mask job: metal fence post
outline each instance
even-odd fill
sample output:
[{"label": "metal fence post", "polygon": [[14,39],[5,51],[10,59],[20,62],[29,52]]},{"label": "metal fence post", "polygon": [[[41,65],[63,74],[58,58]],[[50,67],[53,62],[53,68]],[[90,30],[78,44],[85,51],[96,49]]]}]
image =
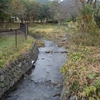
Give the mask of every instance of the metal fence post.
[{"label": "metal fence post", "polygon": [[17,48],[17,30],[15,30],[15,48]]},{"label": "metal fence post", "polygon": [[25,33],[25,40],[27,40],[28,28],[28,27],[29,26],[25,25],[26,32]]}]

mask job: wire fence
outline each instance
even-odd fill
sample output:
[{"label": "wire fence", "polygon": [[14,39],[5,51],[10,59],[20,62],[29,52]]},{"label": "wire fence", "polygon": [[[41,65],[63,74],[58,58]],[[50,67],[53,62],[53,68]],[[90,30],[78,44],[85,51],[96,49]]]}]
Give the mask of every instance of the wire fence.
[{"label": "wire fence", "polygon": [[28,26],[26,24],[20,23],[20,28],[18,29],[13,29],[0,31],[0,36],[6,36],[7,38],[10,37],[14,37],[14,44],[17,49],[18,44],[20,44],[20,42],[27,40],[28,30]]}]

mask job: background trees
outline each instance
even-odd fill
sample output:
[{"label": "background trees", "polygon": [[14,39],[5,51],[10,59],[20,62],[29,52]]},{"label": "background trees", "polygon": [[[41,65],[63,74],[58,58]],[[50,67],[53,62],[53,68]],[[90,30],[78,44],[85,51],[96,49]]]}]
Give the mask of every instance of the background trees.
[{"label": "background trees", "polygon": [[66,11],[65,6],[61,5],[63,4],[61,3],[57,0],[58,1],[52,1],[51,6],[50,4],[50,9],[52,17],[53,20],[57,20],[58,21],[58,25],[60,28],[61,22],[61,21],[65,19],[66,17]]},{"label": "background trees", "polygon": [[[95,21],[99,27],[99,23],[98,22],[100,19],[99,20],[100,13],[98,5],[100,2],[100,1],[96,0],[62,0],[64,1],[58,0],[51,0],[53,1],[49,0],[0,0],[0,21],[2,21],[2,22],[7,20],[8,19],[12,17],[10,16],[17,17],[22,21],[20,22],[29,22],[27,23],[36,22],[42,22],[57,21],[59,26],[61,25],[61,22],[69,18],[70,18],[74,21],[75,21],[77,16],[79,15],[80,11],[86,4],[91,5],[89,6],[95,10]],[[94,11],[92,12],[90,13],[94,13]]]},{"label": "background trees", "polygon": [[[69,2],[65,0],[62,2],[60,2],[60,0],[53,1],[43,0],[42,1],[38,0],[37,1],[33,0],[4,0],[6,1],[2,0],[0,2],[0,13],[2,13],[1,17],[0,19],[5,20],[5,18],[4,14],[9,14],[5,16],[8,17],[8,15],[20,18],[20,19],[23,23],[23,21],[27,22],[26,21],[30,23],[30,22],[35,21],[41,21],[41,22],[45,21],[45,22],[49,20],[54,20],[52,21],[57,20],[59,23],[60,26],[61,20],[63,20],[68,16],[69,10],[68,12],[69,8],[67,11],[67,6],[69,5],[64,5],[65,1],[67,2]],[[38,1],[40,2],[37,2]],[[43,3],[40,3],[41,2]]]},{"label": "background trees", "polygon": [[24,8],[24,5],[22,1],[23,0],[12,0],[10,4],[10,11],[12,12],[9,12],[13,15],[11,16],[15,16],[15,20],[16,20],[16,16],[17,17],[21,18],[23,15],[24,11],[23,6]]},{"label": "background trees", "polygon": [[9,10],[9,6],[10,0],[0,0],[0,21],[4,22],[3,21],[8,18],[6,17],[10,15]]}]

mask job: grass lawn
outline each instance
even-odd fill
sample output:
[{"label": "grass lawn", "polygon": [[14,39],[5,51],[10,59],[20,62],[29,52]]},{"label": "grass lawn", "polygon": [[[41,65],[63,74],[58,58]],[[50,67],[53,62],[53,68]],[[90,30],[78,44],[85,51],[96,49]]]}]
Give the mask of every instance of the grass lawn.
[{"label": "grass lawn", "polygon": [[14,28],[16,29],[17,28],[18,30],[19,27],[19,23],[0,23],[0,30],[3,30],[5,26],[6,31],[7,30]]},{"label": "grass lawn", "polygon": [[8,63],[8,62],[15,59],[20,56],[20,55],[24,53],[30,48],[32,43],[34,42],[33,38],[32,38],[28,36],[28,38],[25,42],[24,36],[21,35],[17,37],[18,39],[18,45],[16,49],[15,44],[15,37],[13,36],[1,36],[0,39],[0,67],[4,67],[2,66]]}]

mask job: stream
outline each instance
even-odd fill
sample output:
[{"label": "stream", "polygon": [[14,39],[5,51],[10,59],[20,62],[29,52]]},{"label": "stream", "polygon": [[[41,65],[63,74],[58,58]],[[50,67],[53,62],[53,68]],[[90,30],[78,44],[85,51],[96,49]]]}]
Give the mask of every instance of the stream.
[{"label": "stream", "polygon": [[32,69],[25,74],[22,79],[7,92],[4,95],[0,100],[60,100],[60,96],[62,91],[63,77],[61,73],[60,74],[60,69],[66,62],[66,58],[67,54],[66,53],[66,49],[63,47],[58,47],[57,44],[52,41],[47,40],[43,39],[42,40],[44,41],[45,45],[45,47],[40,47],[39,49],[39,53],[38,58],[34,65]]}]

